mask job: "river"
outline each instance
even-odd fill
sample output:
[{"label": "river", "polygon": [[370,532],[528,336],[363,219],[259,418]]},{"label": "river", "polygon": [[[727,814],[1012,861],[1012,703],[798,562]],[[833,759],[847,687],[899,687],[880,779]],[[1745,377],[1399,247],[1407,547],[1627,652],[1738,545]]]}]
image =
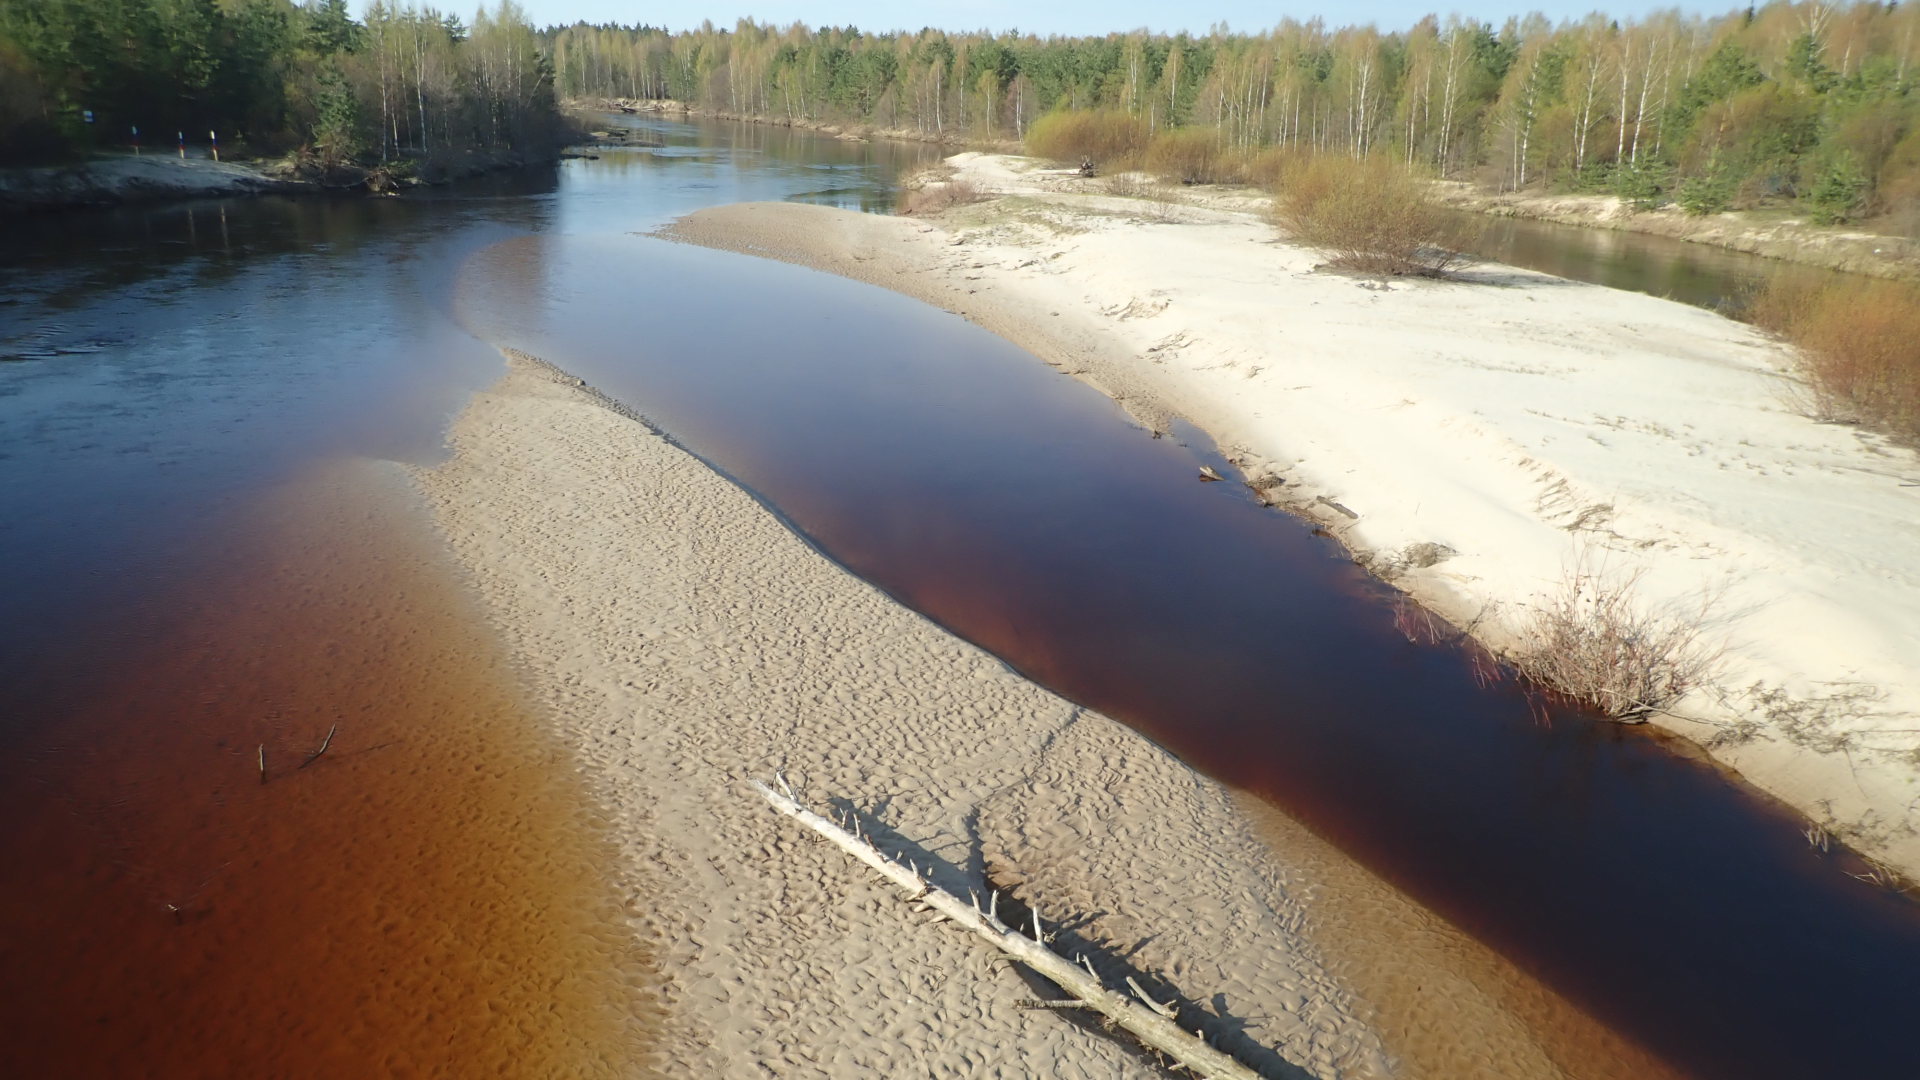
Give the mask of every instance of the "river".
[{"label": "river", "polygon": [[[1450,216],[1458,246],[1476,257],[1614,288],[1645,293],[1738,316],[1745,310],[1755,292],[1783,263],[1734,250],[1645,233],[1570,226],[1543,221],[1457,212]],[[1803,268],[1803,273],[1824,275],[1835,272]]]},{"label": "river", "polygon": [[[1206,772],[1267,799],[1635,1040],[1698,1076],[1903,1075],[1913,1055],[1899,1042],[1920,981],[1920,914],[1810,851],[1791,818],[1647,733],[1536,710],[1512,684],[1485,686],[1470,648],[1408,642],[1387,594],[1305,525],[1254,504],[1236,485],[1193,482],[1199,462],[1230,472],[1197,431],[1156,441],[1102,397],[961,320],[853,282],[636,235],[699,206],[778,197],[885,210],[894,174],[933,156],[923,147],[844,143],[780,130],[631,120],[663,142],[407,200],[210,202],[36,219],[0,240],[0,553],[10,570],[0,627],[8,668],[0,762],[9,861],[7,994],[26,1030],[20,1074],[205,1075],[231,1060],[327,1061],[338,1075],[429,1061],[454,1076],[498,1065],[489,997],[527,1006],[535,979],[420,975],[553,964],[551,947],[512,936],[515,882],[545,880],[543,902],[583,910],[560,952],[571,969],[645,962],[604,944],[620,903],[587,871],[598,849],[560,749],[539,743],[506,661],[475,638],[460,590],[398,511],[341,504],[328,471],[350,460],[435,461],[447,417],[498,373],[501,344],[535,351],[632,404],[773,506],[831,557],[1060,692],[1131,724]],[[512,1046],[579,1075],[605,1074],[645,1031],[645,1004],[624,989],[587,987]],[[514,805],[539,807],[528,835],[508,843],[481,827]],[[300,768],[332,724],[341,746]],[[429,849],[436,874],[409,873]]]}]

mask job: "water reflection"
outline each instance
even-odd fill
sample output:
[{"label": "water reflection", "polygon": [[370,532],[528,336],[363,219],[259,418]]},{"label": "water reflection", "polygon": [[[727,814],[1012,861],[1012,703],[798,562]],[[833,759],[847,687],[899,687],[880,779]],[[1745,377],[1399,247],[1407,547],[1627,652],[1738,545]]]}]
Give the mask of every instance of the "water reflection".
[{"label": "water reflection", "polygon": [[1457,246],[1482,258],[1576,280],[1653,295],[1738,316],[1744,310],[1757,286],[1784,265],[1778,261],[1719,247],[1641,233],[1560,225],[1554,223],[1460,212],[1451,215],[1451,225]]},{"label": "water reflection", "polygon": [[692,124],[652,115],[603,117],[604,127],[633,133],[629,141],[649,145],[603,145],[592,148],[599,160],[566,162],[567,196],[561,210],[560,232],[604,232],[644,230],[704,206],[746,201],[791,199],[868,212],[891,212],[895,199],[894,178],[938,159],[942,151],[928,144],[846,140],[778,126],[728,123]]}]

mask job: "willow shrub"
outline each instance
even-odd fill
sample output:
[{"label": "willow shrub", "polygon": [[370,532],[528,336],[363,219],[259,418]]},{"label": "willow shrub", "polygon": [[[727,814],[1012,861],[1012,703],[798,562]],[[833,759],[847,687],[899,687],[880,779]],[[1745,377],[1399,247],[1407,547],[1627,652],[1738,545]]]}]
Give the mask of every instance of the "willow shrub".
[{"label": "willow shrub", "polygon": [[1284,147],[1270,147],[1246,154],[1239,167],[1242,181],[1269,190],[1275,189],[1286,172],[1303,154],[1301,150]]},{"label": "willow shrub", "polygon": [[1117,110],[1067,111],[1051,113],[1035,121],[1029,129],[1025,140],[1028,151],[1035,156],[1073,163],[1089,158],[1102,172],[1121,171],[1132,168],[1139,163],[1150,138],[1145,119]]},{"label": "willow shrub", "polygon": [[1886,280],[1865,280],[1788,270],[1776,274],[1762,289],[1748,313],[1755,323],[1776,333],[1796,347],[1809,393],[1808,410],[1819,419],[1867,424],[1910,444],[1920,444],[1920,285]]},{"label": "willow shrub", "polygon": [[1212,184],[1238,181],[1243,174],[1242,163],[1234,154],[1223,151],[1218,130],[1183,128],[1164,131],[1153,136],[1146,150],[1145,163],[1147,170],[1165,179],[1190,184]]},{"label": "willow shrub", "polygon": [[1447,220],[1426,179],[1396,159],[1383,155],[1355,158],[1329,153],[1294,158],[1281,164],[1274,202],[1275,222],[1298,242],[1323,253],[1335,267],[1364,273],[1439,276],[1463,263],[1462,255],[1446,246]]}]

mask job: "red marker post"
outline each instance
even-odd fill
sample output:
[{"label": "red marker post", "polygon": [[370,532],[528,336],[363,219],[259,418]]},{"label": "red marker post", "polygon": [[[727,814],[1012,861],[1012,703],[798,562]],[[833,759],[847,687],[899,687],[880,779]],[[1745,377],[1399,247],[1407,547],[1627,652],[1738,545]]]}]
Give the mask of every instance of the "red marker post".
[{"label": "red marker post", "polygon": [[131,129],[132,149],[137,157],[140,153],[139,130],[136,125],[132,125]]},{"label": "red marker post", "polygon": [[219,152],[217,140],[217,133],[211,130],[209,133],[211,148],[211,154],[214,161],[219,162]]},{"label": "red marker post", "polygon": [[184,132],[177,132],[178,152],[181,159],[185,159],[184,142]]}]

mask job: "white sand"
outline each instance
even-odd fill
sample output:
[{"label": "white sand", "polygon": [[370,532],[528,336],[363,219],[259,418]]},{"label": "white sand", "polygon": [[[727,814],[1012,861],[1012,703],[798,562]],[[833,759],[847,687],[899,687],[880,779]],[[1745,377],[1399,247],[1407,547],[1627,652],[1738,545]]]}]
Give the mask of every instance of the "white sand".
[{"label": "white sand", "polygon": [[[1035,992],[975,941],[914,914],[831,846],[805,839],[744,786],[743,777],[784,769],[817,806],[839,797],[875,813],[906,851],[937,855],[949,886],[976,888],[988,868],[1037,897],[1050,915],[1084,921],[1080,934],[1110,941],[1205,1004],[1218,993],[1252,1038],[1316,1077],[1383,1077],[1390,1061],[1355,1000],[1304,933],[1303,882],[1280,866],[1224,792],[1122,726],[1068,704],[895,603],[817,554],[744,492],[597,394],[536,360],[512,358],[508,377],[475,400],[451,429],[452,460],[416,474],[441,527],[601,795],[626,856],[635,923],[668,986],[669,1030],[656,1066],[665,1076],[1156,1076],[1107,1037],[1013,1003]],[[1543,1052],[1519,1043],[1489,1075],[1540,1076]]]},{"label": "white sand", "polygon": [[[1920,865],[1920,462],[1857,429],[1813,423],[1791,406],[1788,354],[1753,329],[1686,305],[1488,264],[1448,281],[1370,282],[1316,271],[1314,254],[1278,241],[1253,200],[1217,200],[1204,208],[1105,195],[1018,158],[967,154],[949,160],[961,178],[1000,197],[923,222],[779,203],[704,210],[675,225],[670,236],[809,264],[893,288],[963,314],[1108,391],[1148,424],[1180,413],[1208,430],[1254,476],[1284,476],[1286,502],[1319,518],[1381,574],[1499,647],[1512,644],[1528,610],[1581,564],[1619,578],[1637,573],[1645,605],[1687,607],[1705,592],[1718,595],[1709,633],[1726,651],[1715,682],[1657,718],[1853,844],[1912,874]],[[1416,554],[1428,543],[1454,553],[1429,567]]]}]

